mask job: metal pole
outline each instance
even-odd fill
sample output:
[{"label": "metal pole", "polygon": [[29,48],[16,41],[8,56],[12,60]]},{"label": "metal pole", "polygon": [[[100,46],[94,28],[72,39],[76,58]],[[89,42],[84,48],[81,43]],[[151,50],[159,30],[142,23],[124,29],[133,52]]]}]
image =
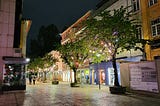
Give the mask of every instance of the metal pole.
[{"label": "metal pole", "polygon": [[98,69],[99,81],[99,91],[101,89],[100,82],[100,73],[99,66],[99,62],[98,65]]},{"label": "metal pole", "polygon": [[99,91],[101,89],[100,84],[100,79],[99,82]]}]

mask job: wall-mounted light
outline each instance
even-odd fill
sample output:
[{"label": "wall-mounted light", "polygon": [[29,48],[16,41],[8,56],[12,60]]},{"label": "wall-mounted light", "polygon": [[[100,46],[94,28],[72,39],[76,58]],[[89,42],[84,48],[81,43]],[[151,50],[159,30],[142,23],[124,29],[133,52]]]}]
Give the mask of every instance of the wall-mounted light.
[{"label": "wall-mounted light", "polygon": [[30,62],[30,58],[26,58],[26,62]]}]

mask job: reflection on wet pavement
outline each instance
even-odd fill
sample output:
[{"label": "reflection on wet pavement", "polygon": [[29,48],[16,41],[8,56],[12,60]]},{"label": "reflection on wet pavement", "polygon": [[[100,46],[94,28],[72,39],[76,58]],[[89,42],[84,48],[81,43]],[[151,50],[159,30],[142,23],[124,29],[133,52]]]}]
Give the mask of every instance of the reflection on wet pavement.
[{"label": "reflection on wet pavement", "polygon": [[156,98],[152,98],[133,95],[114,95],[110,94],[107,87],[105,86],[104,85],[100,91],[97,86],[92,86],[88,85],[83,87],[73,88],[70,87],[68,83],[61,83],[58,85],[53,85],[49,83],[43,83],[45,84],[29,85],[28,84],[26,91],[16,92],[7,92],[2,95],[0,95],[0,106],[159,106],[160,104],[160,99]]}]

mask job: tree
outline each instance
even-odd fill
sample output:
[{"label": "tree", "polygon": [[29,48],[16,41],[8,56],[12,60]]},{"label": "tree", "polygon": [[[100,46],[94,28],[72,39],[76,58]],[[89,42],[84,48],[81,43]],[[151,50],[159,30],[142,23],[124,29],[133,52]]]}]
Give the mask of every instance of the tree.
[{"label": "tree", "polygon": [[77,83],[76,76],[76,72],[79,67],[83,65],[88,56],[88,48],[85,46],[87,46],[86,42],[82,39],[81,40],[73,42],[67,43],[65,45],[61,45],[61,48],[60,46],[59,51],[61,55],[61,57],[66,64],[73,70],[74,74],[74,79],[75,83]]},{"label": "tree", "polygon": [[53,54],[47,54],[42,58],[43,64],[41,65],[41,69],[43,69],[44,77],[44,82],[46,80],[46,76],[47,72],[51,71],[48,69],[51,67],[53,67],[53,66],[57,60],[58,59],[56,59],[51,55]]},{"label": "tree", "polygon": [[43,63],[42,58],[38,57],[39,58],[35,58],[32,60],[31,61],[28,65],[28,69],[33,71],[36,72],[37,72],[38,68],[43,64],[42,61]]},{"label": "tree", "polygon": [[30,42],[30,46],[31,44],[30,49],[30,50],[28,54],[27,53],[27,57],[30,57],[31,59],[34,58],[39,58],[37,57],[41,56],[41,49],[39,48],[41,48],[39,43],[38,40],[34,39],[33,38]]},{"label": "tree", "polygon": [[59,32],[57,28],[54,24],[50,24],[52,25],[49,25],[45,27],[46,26],[41,26],[39,30],[39,33],[36,39],[31,40],[31,51],[29,55],[29,57],[42,57],[47,53],[48,53],[53,50],[56,50],[57,48],[60,44],[61,38],[59,34]]},{"label": "tree", "polygon": [[57,60],[58,59],[56,59],[50,54],[46,54],[43,58],[37,57],[39,58],[35,58],[29,63],[28,68],[29,69],[35,71],[33,72],[37,72],[37,70],[42,69],[44,74],[44,82],[46,79],[46,75],[48,71],[49,73],[49,70],[47,70],[48,68],[53,66]]},{"label": "tree", "polygon": [[95,42],[91,45],[93,49],[99,48],[103,54],[104,52],[106,56],[103,56],[105,57],[100,59],[104,60],[111,60],[114,70],[114,75],[115,79],[114,84],[116,86],[120,86],[119,82],[118,81],[118,77],[116,61],[116,54],[124,50],[125,49],[129,50],[134,48],[137,46],[135,46],[138,41],[135,35],[136,35],[136,33],[135,20],[129,20],[131,19],[131,15],[130,12],[127,12],[127,8],[120,7],[122,8],[115,10],[112,13],[114,14],[111,14],[111,11],[104,11],[97,15],[98,18],[91,18],[89,19],[85,22],[86,26],[86,30],[85,30],[88,36],[87,35],[89,41],[91,42]]}]

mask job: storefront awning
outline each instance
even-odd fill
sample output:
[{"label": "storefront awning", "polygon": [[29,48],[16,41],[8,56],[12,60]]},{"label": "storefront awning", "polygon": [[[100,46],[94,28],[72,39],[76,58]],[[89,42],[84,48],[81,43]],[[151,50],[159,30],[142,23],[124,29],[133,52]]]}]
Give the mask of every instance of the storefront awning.
[{"label": "storefront awning", "polygon": [[5,64],[28,64],[29,62],[28,58],[16,57],[11,57],[5,56],[2,58]]}]

